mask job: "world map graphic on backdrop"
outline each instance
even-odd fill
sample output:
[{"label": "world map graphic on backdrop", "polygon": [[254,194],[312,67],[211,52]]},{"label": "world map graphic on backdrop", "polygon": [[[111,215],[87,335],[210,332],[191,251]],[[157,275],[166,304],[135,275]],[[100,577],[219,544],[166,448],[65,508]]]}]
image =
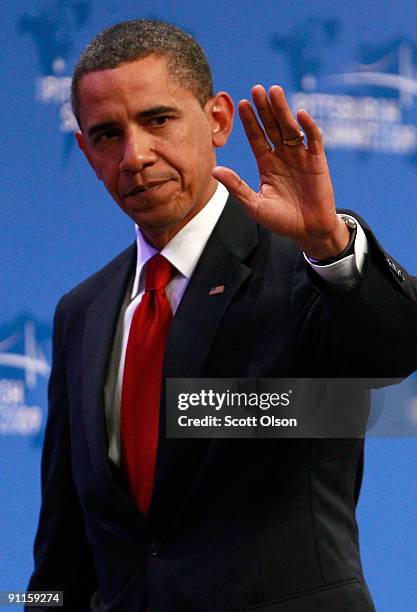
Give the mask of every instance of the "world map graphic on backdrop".
[{"label": "world map graphic on backdrop", "polygon": [[[356,52],[356,60],[347,62],[339,73],[323,74],[323,56],[337,46],[342,30],[341,22],[332,18],[307,17],[301,24],[296,24],[286,35],[276,34],[271,39],[271,49],[286,56],[294,89],[290,99],[293,109],[305,107],[318,122],[328,149],[345,149],[365,153],[389,153],[405,156],[417,162],[417,127],[415,119],[415,103],[417,96],[417,70],[416,65],[417,45],[410,40],[397,38],[378,44],[360,45]],[[30,34],[36,47],[41,74],[36,83],[35,99],[40,103],[58,107],[60,130],[65,133],[64,151],[68,152],[73,145],[72,132],[78,128],[69,103],[71,82],[67,64],[74,46],[73,35],[88,23],[92,12],[92,0],[57,0],[44,4],[36,16],[24,14],[18,19],[18,31],[23,34]]]},{"label": "world map graphic on backdrop", "polygon": [[290,99],[293,109],[306,108],[318,122],[328,149],[342,149],[379,154],[390,153],[407,157],[417,163],[417,125],[415,117],[415,104],[417,96],[417,45],[408,39],[395,38],[385,43],[362,45],[356,50],[357,60],[348,62],[339,73],[323,74],[323,56],[331,51],[337,43],[341,30],[338,20],[311,17],[295,27],[286,35],[275,34],[271,41],[271,49],[286,56],[294,89]]},{"label": "world map graphic on backdrop", "polygon": [[68,153],[73,145],[72,133],[77,127],[76,121],[71,109],[70,100],[71,77],[70,73],[72,68],[69,63],[74,47],[73,37],[75,33],[85,27],[90,20],[93,8],[93,0],[52,0],[44,3],[36,15],[22,14],[17,21],[17,27],[19,34],[30,35],[36,48],[41,75],[37,80],[35,86],[35,100],[41,103],[57,107],[59,115],[59,128],[64,134],[64,153]]},{"label": "world map graphic on backdrop", "polygon": [[50,371],[50,354],[51,332],[50,326],[41,324],[28,315],[20,315],[11,324],[3,325],[0,329],[0,436],[17,436],[31,439],[34,444],[38,445],[41,441],[45,419],[45,402],[47,381]]}]

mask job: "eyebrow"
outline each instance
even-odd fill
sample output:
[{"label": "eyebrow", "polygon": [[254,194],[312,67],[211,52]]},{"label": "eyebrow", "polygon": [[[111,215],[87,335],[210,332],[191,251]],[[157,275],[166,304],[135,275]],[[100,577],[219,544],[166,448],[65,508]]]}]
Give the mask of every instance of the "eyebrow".
[{"label": "eyebrow", "polygon": [[[153,107],[149,109],[142,111],[137,115],[139,119],[146,119],[166,113],[170,113],[178,110],[173,107],[166,106],[160,105],[162,106]],[[108,129],[114,128],[116,124],[115,122],[104,122],[102,123],[96,124],[90,127],[87,131],[88,136],[91,137],[95,134],[99,132],[104,131]]]},{"label": "eyebrow", "polygon": [[104,131],[108,129],[115,127],[115,123],[109,122],[104,122],[106,123],[102,123],[96,124],[89,128],[87,131],[88,136],[91,137],[98,132]]},{"label": "eyebrow", "polygon": [[173,107],[163,106],[158,106],[143,111],[138,114],[139,119],[140,118],[147,118],[162,114],[176,111],[177,109]]}]

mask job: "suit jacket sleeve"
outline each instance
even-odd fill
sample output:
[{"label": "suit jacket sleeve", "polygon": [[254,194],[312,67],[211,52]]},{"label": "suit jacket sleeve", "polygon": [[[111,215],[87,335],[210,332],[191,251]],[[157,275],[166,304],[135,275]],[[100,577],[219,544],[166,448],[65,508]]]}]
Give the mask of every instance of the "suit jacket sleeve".
[{"label": "suit jacket sleeve", "polygon": [[[336,351],[332,358],[337,360],[337,375],[346,377],[363,376],[386,378],[401,378],[409,375],[417,368],[417,279],[409,274],[378,242],[365,221],[351,211],[347,211],[358,219],[365,231],[368,241],[368,252],[361,280],[354,289],[339,295],[330,295],[326,286],[318,275],[309,267],[307,273],[318,292],[322,305],[320,315],[328,320],[327,326],[331,330],[332,344]],[[322,332],[327,327],[318,325]],[[330,365],[326,364],[327,368],[331,369]]]},{"label": "suit jacket sleeve", "polygon": [[[58,305],[55,317],[53,339],[53,365],[48,389],[49,409],[42,459],[42,505],[37,534],[34,547],[35,570],[30,579],[28,590],[64,590],[64,610],[90,611],[90,599],[96,588],[96,578],[91,554],[85,531],[79,500],[73,483],[71,463],[69,416],[67,406],[65,373],[62,350],[60,344],[60,311]],[[39,606],[38,610],[45,609]]]}]

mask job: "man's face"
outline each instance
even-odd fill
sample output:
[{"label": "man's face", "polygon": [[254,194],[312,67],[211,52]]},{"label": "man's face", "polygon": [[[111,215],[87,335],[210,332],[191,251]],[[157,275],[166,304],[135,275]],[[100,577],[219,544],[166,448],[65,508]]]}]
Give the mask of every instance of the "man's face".
[{"label": "man's face", "polygon": [[165,58],[151,55],[143,59],[123,64],[113,69],[91,72],[82,77],[79,88],[81,133],[77,134],[79,144],[99,178],[122,210],[140,226],[147,238],[160,248],[204,206],[215,190],[217,184],[210,173],[216,161],[213,146],[222,146],[228,135],[219,141],[219,132],[225,132],[217,120],[216,110],[224,105],[224,99],[211,98],[203,109],[193,93],[181,86],[168,70]]}]

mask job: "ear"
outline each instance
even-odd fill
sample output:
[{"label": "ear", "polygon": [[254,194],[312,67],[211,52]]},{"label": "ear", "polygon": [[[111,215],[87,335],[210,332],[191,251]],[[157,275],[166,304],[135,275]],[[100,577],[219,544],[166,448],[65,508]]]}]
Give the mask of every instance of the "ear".
[{"label": "ear", "polygon": [[92,169],[93,169],[98,179],[101,180],[101,177],[93,162],[89,152],[87,144],[84,136],[82,132],[78,130],[75,134],[75,137],[77,141],[79,147],[85,156]]},{"label": "ear", "polygon": [[205,109],[210,121],[212,129],[212,143],[215,148],[223,147],[227,141],[233,126],[234,110],[234,104],[230,95],[225,92],[219,92],[209,99],[205,105]]}]

